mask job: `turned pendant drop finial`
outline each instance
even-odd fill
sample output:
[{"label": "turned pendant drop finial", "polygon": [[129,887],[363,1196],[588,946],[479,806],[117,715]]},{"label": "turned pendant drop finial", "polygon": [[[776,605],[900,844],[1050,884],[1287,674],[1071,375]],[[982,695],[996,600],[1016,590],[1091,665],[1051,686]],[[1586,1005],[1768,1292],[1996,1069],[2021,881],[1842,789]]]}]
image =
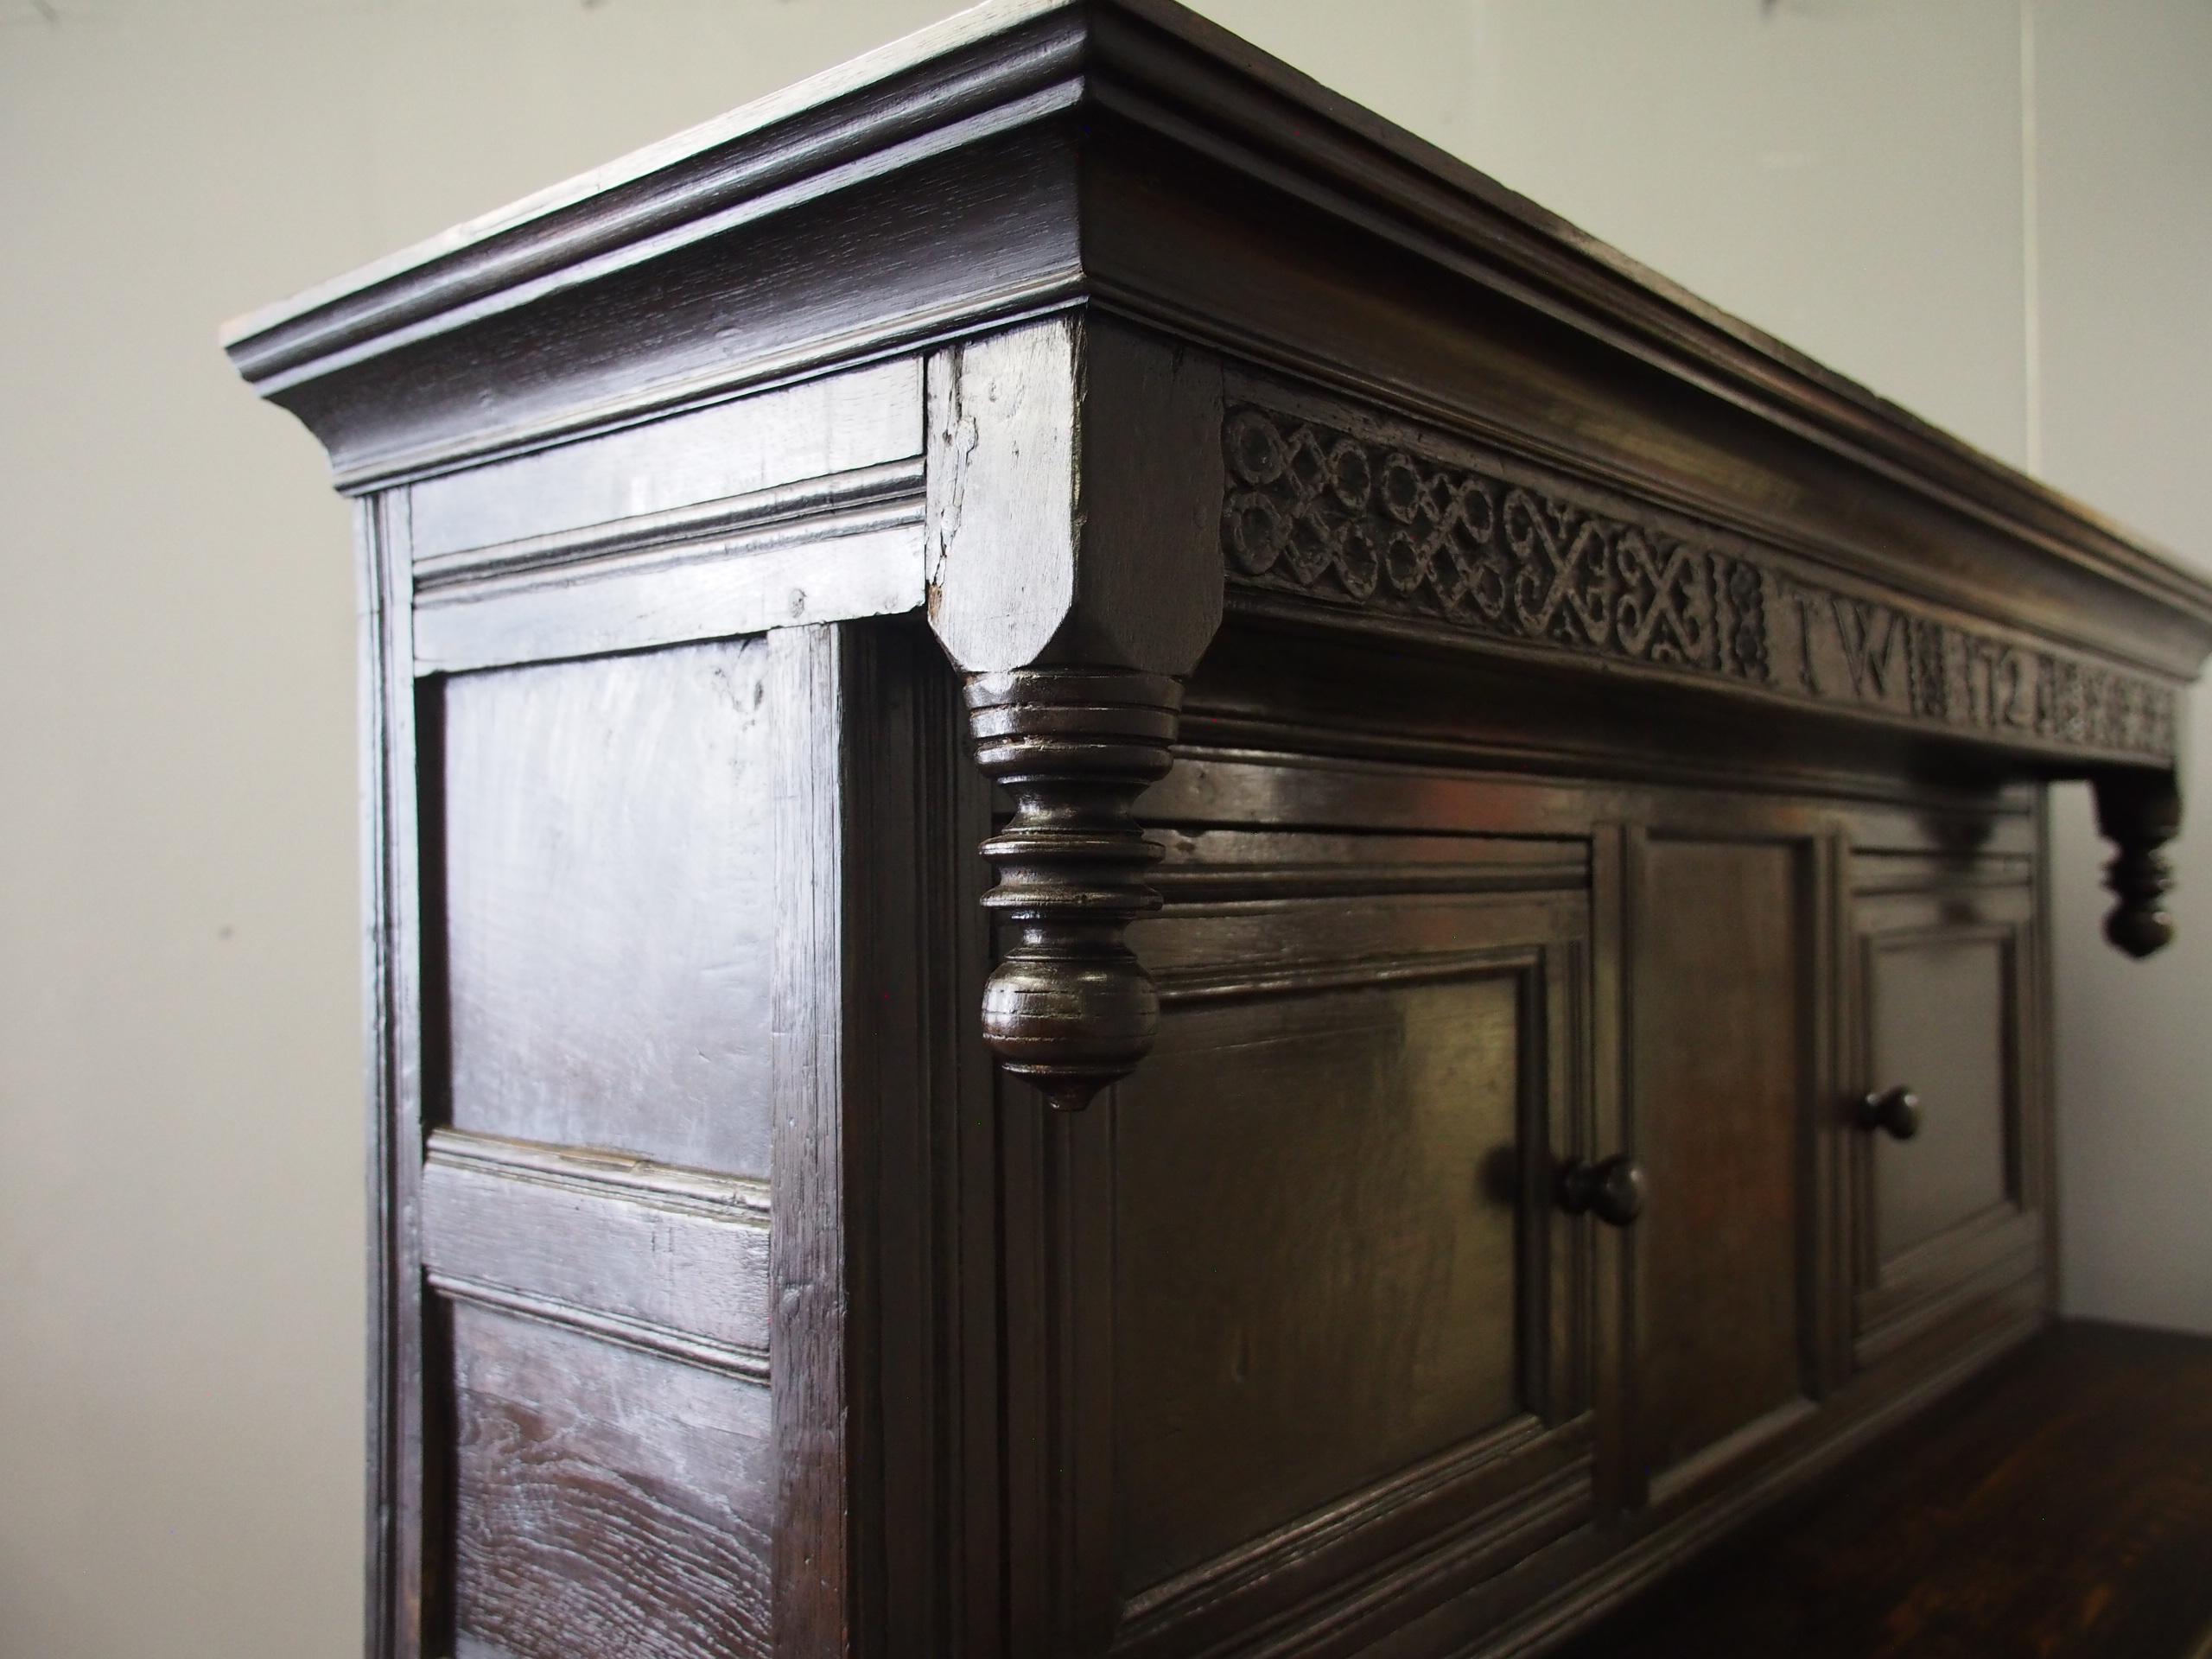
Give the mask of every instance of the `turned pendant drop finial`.
[{"label": "turned pendant drop finial", "polygon": [[2182,800],[2173,775],[2158,772],[2123,772],[2098,777],[2094,784],[2099,832],[2116,847],[2107,869],[2106,885],[2119,900],[2105,921],[2107,939],[2128,956],[2139,959],[2150,956],[2172,941],[2175,925],[2161,901],[2172,885],[2171,866],[2159,849],[2179,831]]},{"label": "turned pendant drop finial", "polygon": [[1103,1088],[1128,1074],[1151,1049],[1160,1023],[1157,990],[1122,937],[1128,923],[1161,902],[1143,876],[1160,855],[1130,813],[1137,795],[1167,772],[1179,714],[1180,686],[1170,677],[1128,671],[1052,667],[974,676],[965,690],[979,766],[1014,796],[1014,814],[980,849],[995,866],[999,882],[982,901],[1007,931],[1001,958],[987,982],[983,1001],[984,1037],[1007,1070],[1032,1080],[1057,1109],[1081,1109]]}]

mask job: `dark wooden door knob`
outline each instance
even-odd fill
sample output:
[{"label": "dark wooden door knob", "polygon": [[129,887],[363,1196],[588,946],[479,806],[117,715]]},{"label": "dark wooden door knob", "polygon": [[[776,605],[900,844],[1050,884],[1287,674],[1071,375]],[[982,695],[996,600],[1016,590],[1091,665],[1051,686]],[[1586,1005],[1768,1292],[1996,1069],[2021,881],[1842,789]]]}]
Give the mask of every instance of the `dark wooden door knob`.
[{"label": "dark wooden door knob", "polygon": [[1859,1127],[1871,1130],[1880,1128],[1899,1141],[1913,1139],[1921,1128],[1922,1110],[1917,1096],[1907,1088],[1900,1085],[1865,1096],[1857,1112]]},{"label": "dark wooden door knob", "polygon": [[1572,1216],[1592,1212],[1599,1220],[1616,1227],[1626,1227],[1635,1222],[1643,1209],[1645,1185],[1643,1171],[1631,1157],[1620,1154],[1595,1162],[1575,1159],[1560,1171],[1558,1198],[1562,1210]]}]

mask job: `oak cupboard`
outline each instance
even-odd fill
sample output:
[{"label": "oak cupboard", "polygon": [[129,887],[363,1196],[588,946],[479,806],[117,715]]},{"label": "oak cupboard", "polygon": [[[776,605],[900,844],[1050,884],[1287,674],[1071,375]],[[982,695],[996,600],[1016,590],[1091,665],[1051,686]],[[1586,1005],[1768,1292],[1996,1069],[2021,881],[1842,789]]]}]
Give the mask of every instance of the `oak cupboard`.
[{"label": "oak cupboard", "polygon": [[1163,0],[1005,0],[235,326],[238,372],[314,429],[358,509],[364,637],[375,1247],[369,1651],[378,1659],[1535,1652],[2036,1334],[2054,1295],[2046,890],[2094,875],[2047,862],[2044,787],[2086,777],[2113,844],[2112,939],[2139,956],[2159,946],[2184,687],[2212,644],[2212,590],[2112,525],[1828,372]]}]

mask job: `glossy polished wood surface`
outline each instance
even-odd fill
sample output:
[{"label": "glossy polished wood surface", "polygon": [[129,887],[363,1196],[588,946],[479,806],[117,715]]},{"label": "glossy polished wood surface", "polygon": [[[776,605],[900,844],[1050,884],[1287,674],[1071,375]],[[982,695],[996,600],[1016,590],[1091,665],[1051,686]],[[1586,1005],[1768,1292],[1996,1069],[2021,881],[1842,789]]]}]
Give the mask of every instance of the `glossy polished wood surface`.
[{"label": "glossy polished wood surface", "polygon": [[758,967],[771,944],[771,825],[760,785],[772,730],[785,711],[769,702],[764,644],[757,640],[455,677],[445,683],[440,719],[445,769],[442,831],[453,1127],[507,1139],[617,1150],[661,1163],[766,1179],[769,1172],[769,988]]},{"label": "glossy polished wood surface", "polygon": [[2033,1654],[2057,1659],[2196,1659],[2212,1639],[2212,1582],[2203,1572],[2212,1528],[2212,1340],[2094,1324],[2058,1325],[1982,1383],[1804,1495],[1755,1534],[1630,1605],[1562,1651],[1561,1659],[1703,1659],[1713,1654],[1791,1654],[1805,1659],[1981,1659],[1994,1654]]},{"label": "glossy polished wood surface", "polygon": [[1871,967],[1873,1075],[1892,1089],[1910,1082],[1916,1104],[1910,1135],[1883,1133],[1872,1140],[1876,1251],[1885,1262],[2005,1202],[2014,1191],[2006,1067],[2008,965],[2002,939],[1955,929],[1931,938],[1890,944],[1875,952]]},{"label": "glossy polished wood surface", "polygon": [[[1961,1386],[2048,1323],[2054,1289],[2047,899],[2045,831],[2044,785],[2087,778],[2113,846],[2111,938],[2134,955],[2165,943],[2185,687],[2212,646],[2212,586],[1162,0],[1007,0],[240,325],[227,349],[253,386],[306,421],[361,506],[372,1052],[370,1659],[942,1659],[1500,1658],[1551,1648]],[[2118,1570],[2097,1580],[2115,1631],[2159,1598]]]},{"label": "glossy polished wood surface", "polygon": [[1690,1459],[1802,1401],[1806,1394],[1800,1332],[1806,1315],[1801,1246],[1809,1066],[1802,1010],[1808,1005],[1806,855],[1789,844],[1652,838],[1635,868],[1633,937],[1641,944],[1630,984],[1637,1049],[1633,1113],[1638,1154],[1652,1198],[1637,1232],[1638,1476],[1656,1484]]},{"label": "glossy polished wood surface", "polygon": [[766,1390],[508,1315],[465,1306],[455,1309],[454,1466],[462,1497],[455,1522],[454,1651],[466,1659],[499,1654],[536,1659],[639,1651],[639,1633],[654,1631],[651,1653],[709,1659],[770,1652],[768,1514],[773,1477]]},{"label": "glossy polished wood surface", "polygon": [[1310,993],[1292,1005],[1179,1013],[1166,1052],[1116,1101],[1117,1306],[1126,1309],[1118,1363],[1122,1434],[1122,1575],[1135,1592],[1503,1422],[1521,1408],[1521,1336],[1516,1328],[1516,1194],[1497,1192],[1496,1165],[1520,1145],[1522,982],[1510,971],[1396,988],[1360,988]]}]

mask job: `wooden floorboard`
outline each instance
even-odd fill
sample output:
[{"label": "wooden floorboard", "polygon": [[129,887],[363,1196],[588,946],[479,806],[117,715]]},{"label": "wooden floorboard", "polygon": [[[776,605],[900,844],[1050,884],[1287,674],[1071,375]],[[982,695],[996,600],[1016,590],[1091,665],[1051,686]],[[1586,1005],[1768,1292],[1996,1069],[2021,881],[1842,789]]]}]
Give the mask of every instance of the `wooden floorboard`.
[{"label": "wooden floorboard", "polygon": [[1797,1659],[2200,1659],[2212,1646],[2212,1339],[2088,1322],[2056,1328],[1931,1416],[1870,1450],[1776,1516],[1623,1607],[1562,1651],[1560,1659],[1670,1659],[1670,1656],[1786,1656]]}]

